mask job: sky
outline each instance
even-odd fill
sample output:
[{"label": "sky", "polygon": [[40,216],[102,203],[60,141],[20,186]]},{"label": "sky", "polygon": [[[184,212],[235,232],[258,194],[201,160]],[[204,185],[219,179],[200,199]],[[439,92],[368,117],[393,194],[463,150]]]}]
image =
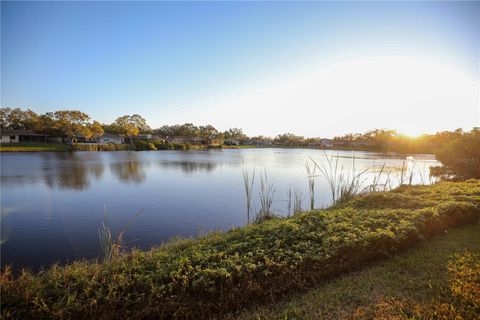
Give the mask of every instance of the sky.
[{"label": "sky", "polygon": [[39,113],[64,109],[81,110],[100,122],[111,123],[121,115],[139,113],[153,129],[168,124],[191,122],[198,125],[211,124],[221,130],[239,126],[249,135],[274,135],[287,132],[313,137],[326,137],[378,128],[386,128],[412,135],[461,128],[468,130],[480,124],[480,2],[190,2],[1,2],[1,107],[29,108]]}]

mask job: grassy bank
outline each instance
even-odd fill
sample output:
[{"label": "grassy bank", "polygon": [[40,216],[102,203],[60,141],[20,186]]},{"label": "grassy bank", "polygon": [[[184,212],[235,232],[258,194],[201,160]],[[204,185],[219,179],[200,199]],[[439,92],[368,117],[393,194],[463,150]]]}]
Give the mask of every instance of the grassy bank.
[{"label": "grassy bank", "polygon": [[480,183],[477,179],[461,183],[446,182],[431,186],[404,186],[387,193],[373,193],[357,197],[342,206],[300,214],[288,219],[275,219],[222,233],[214,233],[197,240],[178,240],[149,251],[135,251],[107,262],[78,262],[62,267],[56,266],[34,275],[25,273],[14,279],[9,270],[3,272],[1,279],[2,301],[2,314],[7,318],[135,318],[139,319],[162,318],[207,318],[238,310],[249,305],[267,302],[290,293],[303,290],[326,279],[357,269],[371,261],[417,245],[425,239],[441,234],[454,227],[477,223],[480,218]]},{"label": "grassy bank", "polygon": [[19,143],[17,144],[4,144],[0,145],[0,152],[35,152],[56,151],[70,151],[73,149],[69,146],[64,144],[48,143]]},{"label": "grassy bank", "polygon": [[475,319],[475,315],[480,314],[480,224],[456,229],[448,233],[422,243],[418,247],[388,259],[380,261],[367,268],[324,282],[305,293],[295,293],[289,295],[279,302],[272,302],[265,306],[247,309],[239,314],[225,317],[232,320],[289,319],[442,319]]}]

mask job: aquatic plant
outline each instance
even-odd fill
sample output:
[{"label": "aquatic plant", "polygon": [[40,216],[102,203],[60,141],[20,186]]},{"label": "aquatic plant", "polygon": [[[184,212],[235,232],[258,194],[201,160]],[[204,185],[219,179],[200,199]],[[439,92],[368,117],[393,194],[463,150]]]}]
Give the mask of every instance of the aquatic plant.
[{"label": "aquatic plant", "polygon": [[287,192],[287,199],[288,203],[287,208],[287,217],[293,216],[294,215],[302,211],[302,195],[301,190],[297,187],[293,187],[291,185]]},{"label": "aquatic plant", "polygon": [[271,206],[273,202],[274,193],[276,189],[272,183],[269,183],[266,169],[265,168],[263,174],[264,175],[260,174],[260,188],[259,192],[260,204],[260,209],[255,219],[255,222],[260,222],[273,217],[274,216],[271,210]]},{"label": "aquatic plant", "polygon": [[315,165],[311,166],[309,161],[307,159],[305,162],[305,166],[307,173],[308,182],[309,186],[310,206],[310,210],[314,210],[315,206],[315,177],[316,169],[317,167]]},{"label": "aquatic plant", "polygon": [[242,173],[246,198],[247,220],[247,224],[251,222],[251,218],[252,206],[251,202],[252,198],[252,193],[254,184],[255,176],[255,169],[252,170],[252,173],[250,177],[250,175],[244,164],[242,159],[243,166],[242,167]]},{"label": "aquatic plant", "polygon": [[355,157],[352,158],[352,166],[351,170],[345,170],[344,165],[339,166],[339,158],[337,154],[334,161],[334,155],[329,156],[324,152],[326,164],[317,162],[312,158],[309,158],[319,170],[322,175],[326,180],[330,189],[333,204],[340,204],[349,200],[354,196],[362,192],[365,188],[363,185],[366,180],[364,176],[368,169],[357,171],[355,165]]},{"label": "aquatic plant", "polygon": [[133,223],[134,219],[140,215],[143,209],[137,212],[127,223],[122,230],[118,235],[114,241],[106,212],[106,208],[104,206],[104,218],[99,228],[99,236],[103,259],[109,261],[123,254],[128,250],[124,243],[124,236],[129,226]]}]

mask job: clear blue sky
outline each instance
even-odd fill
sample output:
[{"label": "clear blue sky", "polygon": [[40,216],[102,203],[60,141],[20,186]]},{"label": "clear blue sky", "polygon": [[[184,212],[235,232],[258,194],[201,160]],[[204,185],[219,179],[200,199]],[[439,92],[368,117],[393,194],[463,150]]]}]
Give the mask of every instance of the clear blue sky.
[{"label": "clear blue sky", "polygon": [[[80,109],[101,122],[111,122],[118,116],[135,113],[143,115],[152,127],[174,122],[210,123],[222,129],[232,126],[243,127],[248,134],[291,132],[315,136],[327,136],[382,126],[413,133],[479,125],[479,2],[336,2],[287,3],[255,2],[166,3],[158,2],[1,2],[1,83],[2,107],[30,108],[39,113],[61,109]],[[380,92],[407,97],[399,107],[398,100],[378,99]],[[418,116],[392,117],[392,113],[416,112],[423,110]],[[344,98],[356,90],[354,102]],[[450,84],[447,79],[458,76],[460,80]],[[427,114],[431,117],[426,125],[421,124]],[[453,105],[457,96],[466,98]],[[363,73],[356,83],[348,80],[357,77]],[[447,98],[445,90],[454,87]],[[421,82],[410,85],[409,79]]]}]

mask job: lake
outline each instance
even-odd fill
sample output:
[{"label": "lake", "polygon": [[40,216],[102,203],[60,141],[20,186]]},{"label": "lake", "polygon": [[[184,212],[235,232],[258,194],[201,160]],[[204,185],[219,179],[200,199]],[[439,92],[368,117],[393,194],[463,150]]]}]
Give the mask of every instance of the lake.
[{"label": "lake", "polygon": [[[251,172],[256,170],[255,185],[253,192],[253,206],[258,210],[259,173],[266,171],[269,180],[275,187],[272,211],[279,215],[286,215],[288,203],[287,192],[292,187],[302,192],[303,208],[308,206],[308,182],[305,161],[311,158],[322,164],[326,163],[325,154],[334,157],[347,173],[351,173],[353,161],[357,171],[368,169],[365,183],[371,180],[384,164],[390,175],[390,186],[398,185],[400,170],[404,164],[413,175],[413,183],[429,183],[429,166],[440,165],[432,155],[416,155],[414,159],[399,155],[387,155],[373,152],[327,151],[308,149],[259,148],[255,149],[233,149],[200,151],[92,152],[1,153],[1,265],[13,264],[14,268],[28,267],[34,270],[58,262],[63,263],[83,258],[100,257],[99,228],[106,213],[114,236],[141,210],[125,234],[125,241],[128,246],[146,249],[159,244],[175,236],[195,236],[216,229],[224,230],[245,224],[247,219],[242,167]],[[320,207],[331,205],[332,199],[326,180],[318,176],[315,180],[315,206]]]}]

